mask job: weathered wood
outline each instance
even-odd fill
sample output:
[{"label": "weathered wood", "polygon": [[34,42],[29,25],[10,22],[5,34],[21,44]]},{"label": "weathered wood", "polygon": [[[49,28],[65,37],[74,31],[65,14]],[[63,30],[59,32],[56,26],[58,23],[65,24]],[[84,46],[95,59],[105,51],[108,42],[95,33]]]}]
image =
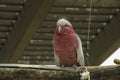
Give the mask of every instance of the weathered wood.
[{"label": "weathered wood", "polygon": [[119,64],[120,64],[120,59],[114,59],[114,63]]},{"label": "weathered wood", "polygon": [[98,65],[100,64],[107,58],[117,49],[119,48],[120,44],[120,37],[117,36],[120,36],[119,32],[120,28],[119,26],[120,24],[120,12],[118,12],[118,14],[111,19],[110,23],[106,24],[106,26],[103,31],[102,30],[96,38],[95,37],[95,42],[90,45],[89,54],[90,52],[89,63],[91,65]]},{"label": "weathered wood", "polygon": [[[80,77],[79,73],[76,69],[68,67],[67,68],[63,68],[57,67],[54,65],[27,65],[19,64],[21,65],[17,64],[0,64],[0,80],[80,80]],[[116,66],[91,66],[87,67],[90,72],[90,74],[91,80],[120,80],[120,66],[118,65]],[[80,70],[83,68],[79,68]]]},{"label": "weathered wood", "polygon": [[[109,1],[105,0],[95,1],[97,0],[93,1],[92,9],[97,9],[95,8],[100,9],[104,9],[102,8],[106,9],[110,9],[119,8],[120,7],[119,4],[120,4],[119,0],[115,0]],[[80,1],[75,5],[72,4],[74,3],[73,0],[69,1],[65,0],[60,0],[59,2],[59,0],[53,5],[57,8],[60,7],[67,8],[65,7],[72,8],[70,7],[75,8],[81,8],[79,9],[89,8],[89,5],[82,6],[84,2],[85,3],[87,2],[84,0]],[[104,5],[104,6],[101,5],[105,4]],[[89,3],[89,2],[88,1],[88,3]]]},{"label": "weathered wood", "polygon": [[[49,0],[25,0],[24,8],[23,9],[21,12],[21,14],[19,15],[17,20],[15,24],[14,23],[14,27],[7,39],[5,44],[3,46],[1,50],[0,58],[0,62],[3,63],[13,63],[17,62],[17,61],[24,51],[24,50],[29,43],[29,42],[40,25],[48,13],[48,12],[55,0],[47,1]],[[17,4],[17,2],[18,2],[22,3],[24,0],[19,0],[11,2],[8,0],[4,0],[0,1],[1,3],[10,4],[8,3],[13,4]],[[13,22],[10,20],[0,20],[1,21],[0,25],[4,26],[3,25],[5,24],[6,25],[11,25]]]},{"label": "weathered wood", "polygon": [[[72,6],[70,7],[69,8],[61,7],[53,7],[50,11],[50,13],[54,13],[59,14],[63,13],[72,14],[77,14],[82,15],[82,14],[86,15],[84,14],[88,15],[90,13],[84,8],[86,7],[81,8],[76,6],[76,7]],[[92,11],[92,14],[97,15],[111,15],[115,13],[114,10],[115,9],[109,9],[99,8],[99,11]],[[75,9],[73,10],[72,11],[72,7]],[[98,10],[98,9],[97,8],[97,10]]]}]

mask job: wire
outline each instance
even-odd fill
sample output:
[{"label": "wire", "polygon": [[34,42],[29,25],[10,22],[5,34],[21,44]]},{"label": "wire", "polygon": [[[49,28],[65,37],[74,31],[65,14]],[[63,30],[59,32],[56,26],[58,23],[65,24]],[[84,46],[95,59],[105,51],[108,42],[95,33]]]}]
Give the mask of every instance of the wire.
[{"label": "wire", "polygon": [[[90,48],[90,33],[91,23],[92,11],[92,0],[90,0],[89,5],[89,10],[88,23],[88,27],[87,40],[87,49],[88,51]],[[89,57],[89,52],[87,51],[86,56],[86,64],[88,67],[89,63],[89,59],[88,61]]]},{"label": "wire", "polygon": [[90,31],[91,23],[92,11],[92,0],[90,0],[89,8],[89,12],[88,23],[88,28],[87,41],[87,49],[89,49],[89,47],[90,41],[89,43],[90,39]]}]

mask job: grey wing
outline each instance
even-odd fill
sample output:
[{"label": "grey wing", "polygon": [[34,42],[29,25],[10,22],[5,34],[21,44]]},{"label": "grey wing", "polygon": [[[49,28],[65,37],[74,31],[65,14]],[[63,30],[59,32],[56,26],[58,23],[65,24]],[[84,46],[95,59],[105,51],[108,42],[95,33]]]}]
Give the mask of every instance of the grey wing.
[{"label": "grey wing", "polygon": [[55,64],[58,66],[60,66],[60,61],[58,56],[56,54],[54,50],[54,54]]},{"label": "grey wing", "polygon": [[[54,56],[55,64],[58,66],[60,66],[60,61],[58,56],[56,54],[54,49]],[[52,42],[54,46],[54,39]]]},{"label": "grey wing", "polygon": [[77,61],[81,66],[85,66],[84,57],[82,46],[82,44],[81,40],[77,34],[76,33],[77,37],[78,44],[77,55]]}]

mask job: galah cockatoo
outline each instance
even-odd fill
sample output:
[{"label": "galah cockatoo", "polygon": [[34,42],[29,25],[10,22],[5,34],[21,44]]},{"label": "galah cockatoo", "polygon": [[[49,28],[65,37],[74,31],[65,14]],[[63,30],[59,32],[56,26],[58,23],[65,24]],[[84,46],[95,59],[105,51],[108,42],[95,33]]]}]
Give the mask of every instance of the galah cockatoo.
[{"label": "galah cockatoo", "polygon": [[[75,32],[72,25],[68,20],[64,19],[59,19],[57,22],[57,26],[53,39],[53,40],[54,56],[56,64],[59,66],[72,66],[76,68],[78,66],[83,66],[84,68],[85,64],[84,61],[84,57],[83,53],[81,40],[77,34]],[[81,73],[80,74],[81,77],[80,80],[90,80],[90,74],[87,70],[87,68],[85,68],[85,70]]]},{"label": "galah cockatoo", "polygon": [[59,19],[57,22],[57,27],[54,35],[53,42],[54,55],[55,61],[58,66],[64,66],[62,65],[67,66],[75,66],[73,65],[80,66],[78,65],[83,66],[84,66],[84,57],[83,53],[81,40],[77,34],[75,32],[72,25],[68,20],[64,19]]}]

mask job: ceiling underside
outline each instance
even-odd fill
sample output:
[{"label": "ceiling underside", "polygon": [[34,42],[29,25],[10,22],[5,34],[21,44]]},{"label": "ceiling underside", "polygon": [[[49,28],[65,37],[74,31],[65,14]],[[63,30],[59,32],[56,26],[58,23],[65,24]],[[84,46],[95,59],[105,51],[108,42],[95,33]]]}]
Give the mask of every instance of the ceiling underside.
[{"label": "ceiling underside", "polygon": [[[83,50],[84,50],[85,57],[89,58],[88,54],[88,52],[90,56],[93,53],[89,53],[94,44],[98,41],[97,38],[101,32],[105,31],[105,29],[111,22],[114,17],[119,17],[120,1],[118,0],[92,0],[92,5],[90,10],[90,1],[91,0],[51,0],[51,2],[46,0],[41,0],[41,2],[38,0],[33,1],[29,0],[1,0],[0,3],[0,43],[1,57],[6,60],[1,60],[0,62],[9,62],[10,57],[11,59],[12,57],[11,62],[21,63],[32,64],[54,64],[54,58],[52,44],[52,39],[55,31],[56,25],[57,20],[61,18],[65,18],[69,20],[72,24],[76,32],[80,37],[82,41]],[[90,12],[91,10],[91,17],[90,30],[89,27],[89,20]],[[19,45],[24,47],[21,47],[18,49]],[[88,45],[88,39],[90,43]],[[95,55],[100,55],[96,53]],[[88,37],[88,33],[89,35],[89,40]],[[15,58],[16,56],[16,59],[12,59]],[[84,58],[87,60],[89,59]],[[22,35],[17,35],[20,34]],[[103,36],[104,38],[104,33]],[[13,37],[11,36],[14,35]]]}]

